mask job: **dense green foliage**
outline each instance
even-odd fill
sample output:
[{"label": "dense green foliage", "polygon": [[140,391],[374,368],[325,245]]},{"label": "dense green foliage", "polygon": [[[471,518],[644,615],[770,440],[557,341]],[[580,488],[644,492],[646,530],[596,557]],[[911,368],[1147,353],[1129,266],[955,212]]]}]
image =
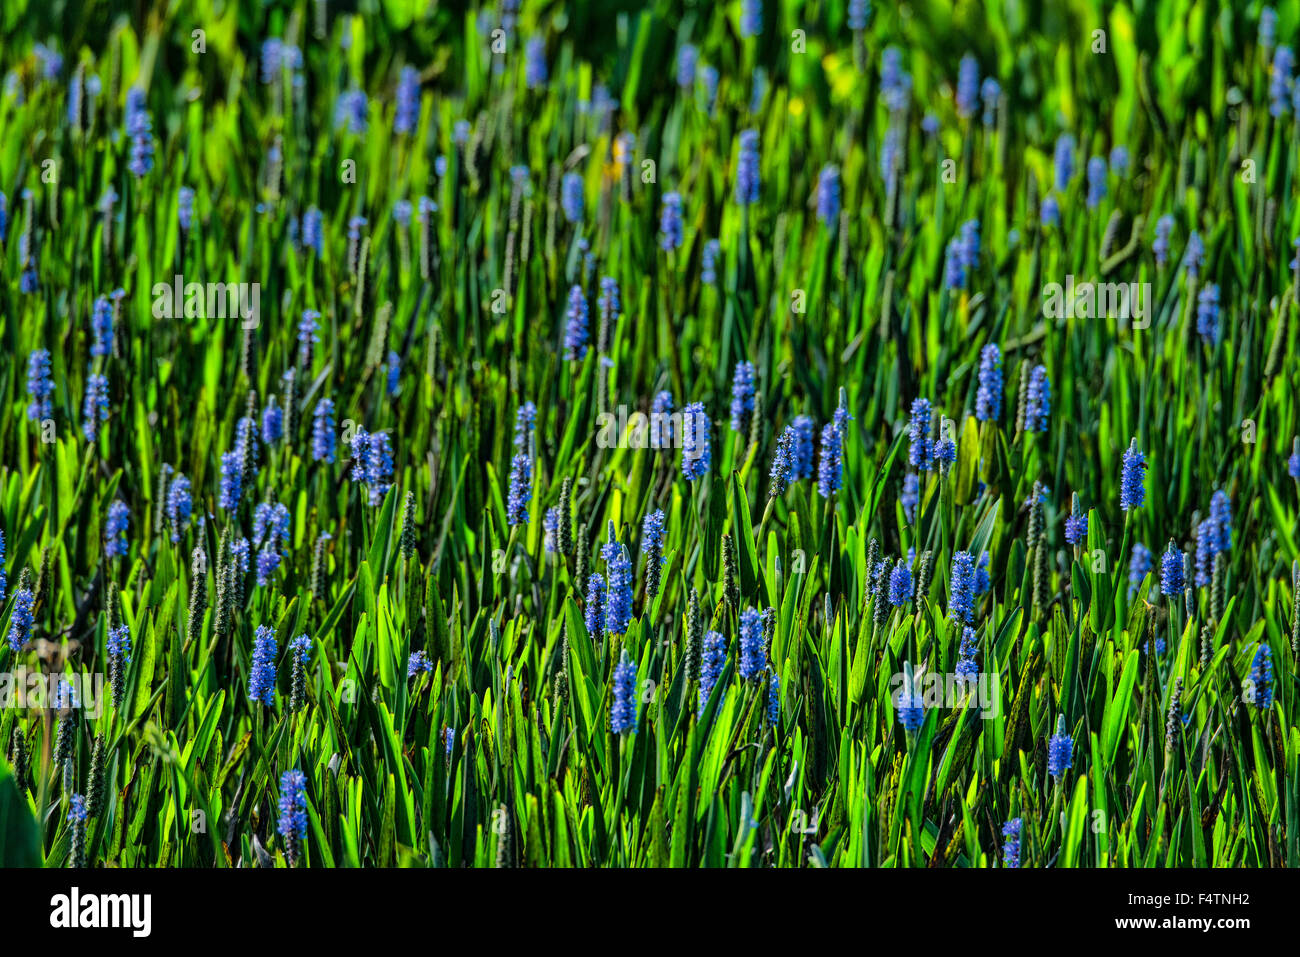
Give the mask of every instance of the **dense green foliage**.
[{"label": "dense green foliage", "polygon": [[[0,648],[3,674],[91,675],[93,696],[59,713],[47,696],[0,708],[0,863],[96,866],[1000,866],[1007,820],[1022,819],[1021,866],[1297,866],[1300,861],[1300,728],[1295,723],[1297,487],[1287,468],[1297,421],[1297,112],[1269,115],[1271,56],[1256,39],[1260,10],[1170,0],[1118,4],[888,4],[854,32],[841,4],[767,0],[759,35],[741,37],[742,5],[653,1],[642,10],[529,1],[497,39],[503,8],[464,13],[421,3],[236,5],[200,1],[117,19],[103,6],[5,11],[0,186],[8,200],[0,301],[0,527],[6,542],[5,638],[25,583],[35,601],[32,641]],[[996,677],[993,700],[928,702],[919,730],[904,730],[895,693],[902,674],[952,675],[963,635],[951,611],[957,553],[989,554],[990,589],[974,599],[978,671]],[[829,423],[844,395],[843,488],[823,498],[815,473],[773,496],[769,472],[779,433],[800,414]],[[636,419],[664,389],[712,419],[709,474],[688,482],[679,449],[643,449]],[[1191,556],[1216,489],[1231,499],[1231,539],[1206,586],[1163,596],[1159,560],[1171,540]],[[1073,282],[1149,282],[1150,322],[1051,315],[1044,287]],[[634,620],[617,636],[583,620],[611,528],[634,562]],[[235,509],[220,506],[222,456],[273,397],[289,413]],[[916,515],[903,506],[910,408],[927,398],[957,447],[953,466],[919,471]],[[164,314],[175,275],[190,283],[259,283],[259,317]],[[262,502],[288,508],[286,554],[265,585],[229,570]],[[768,717],[769,678],[740,680],[740,614],[773,608],[766,655],[780,686],[777,720]],[[396,468],[386,496],[350,479],[356,430],[388,433]],[[526,522],[508,523],[515,415],[533,401]],[[998,344],[1006,373],[1000,417],[976,420],[980,352]],[[988,118],[955,108],[960,58],[1001,84]],[[303,770],[309,826],[299,843],[278,833],[283,773]],[[155,163],[135,176],[127,117],[129,88],[145,90]],[[580,361],[563,357],[570,287],[577,282],[591,305],[591,346]],[[259,625],[276,636],[274,706],[249,697]],[[744,432],[728,428],[732,372],[752,360],[758,408]],[[635,731],[613,734],[614,671],[624,653],[635,670]],[[759,131],[759,201],[735,202],[740,131]],[[1021,429],[1028,371],[1043,365],[1053,392],[1047,429]],[[52,416],[28,417],[28,360],[51,350]],[[878,560],[910,563],[917,586],[897,608],[873,588]],[[1146,456],[1145,501],[1120,509],[1121,457],[1133,439]],[[722,634],[728,653],[714,692],[699,706],[700,634]],[[946,282],[945,250],[977,220],[977,257],[959,288]],[[393,129],[402,66],[420,71],[419,119],[411,133]],[[312,457],[313,414],[326,397],[336,405],[337,461]],[[660,586],[652,596],[642,522],[658,508],[666,515]],[[89,374],[105,374],[110,413],[92,442],[83,433]],[[92,355],[94,301],[116,290],[112,355]],[[819,222],[817,184],[824,163],[840,169],[843,215]],[[911,81],[901,106],[882,94],[882,54],[893,44]],[[353,88],[369,93],[367,130],[336,123],[338,98]],[[662,198],[681,193],[684,242],[660,248]],[[169,520],[166,491],[181,472],[193,484],[193,522]],[[133,649],[114,703],[109,630],[126,624]],[[259,76],[268,37],[301,47],[302,63]],[[105,525],[113,501],[129,509],[126,555],[107,555]],[[1217,334],[1198,336],[1198,294],[1211,282],[1220,290]],[[1093,206],[1085,163],[1128,151]],[[560,202],[564,174],[581,176],[586,213],[570,224]],[[1273,683],[1263,708],[1250,674],[1262,644],[1271,648]],[[1054,150],[1062,132],[1077,143],[1069,182],[1055,190]],[[1063,717],[1073,766],[1049,775],[1049,741]],[[618,280],[622,312],[604,324],[597,304],[602,276]],[[319,311],[319,342],[302,363],[297,329],[304,310]],[[527,83],[528,39],[544,39],[547,82]],[[700,54],[694,85],[677,85],[678,51],[691,42]],[[290,641],[306,634],[311,648],[297,703]],[[1074,494],[1089,517],[1083,543],[1063,537]],[[1277,14],[1277,44],[1300,41],[1300,9]],[[568,490],[570,522],[549,540],[543,518]],[[304,213],[323,212],[320,255],[304,246]],[[70,89],[99,81],[95,108],[69,111]],[[1156,264],[1157,220],[1172,215],[1168,263]],[[1129,562],[1140,541],[1156,564],[1130,585]],[[701,277],[708,240],[720,242],[716,283]],[[1199,272],[1183,258],[1193,229],[1205,243]],[[427,225],[394,205],[434,201]],[[194,190],[191,227],[177,215],[181,188]],[[74,793],[90,801],[84,825],[68,820]],[[63,54],[49,76],[36,42]],[[415,651],[433,665],[407,678]],[[701,76],[718,70],[716,104]]]}]

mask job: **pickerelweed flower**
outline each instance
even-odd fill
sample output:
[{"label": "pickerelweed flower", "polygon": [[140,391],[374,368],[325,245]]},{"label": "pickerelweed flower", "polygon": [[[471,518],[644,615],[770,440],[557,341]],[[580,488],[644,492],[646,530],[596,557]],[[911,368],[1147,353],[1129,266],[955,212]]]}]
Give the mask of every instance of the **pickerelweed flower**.
[{"label": "pickerelweed flower", "polygon": [[1185,586],[1184,555],[1182,551],[1176,547],[1175,543],[1171,540],[1161,560],[1161,592],[1172,600],[1181,595]]},{"label": "pickerelweed flower", "polygon": [[677,62],[677,84],[681,89],[689,91],[693,86],[695,82],[698,59],[698,50],[694,45],[684,44],[678,49]]},{"label": "pickerelweed flower", "polygon": [[1137,446],[1137,440],[1134,436],[1123,455],[1120,494],[1120,507],[1125,511],[1141,507],[1145,497],[1145,473],[1148,466],[1145,455]]},{"label": "pickerelweed flower", "polygon": [[262,414],[262,442],[269,447],[279,444],[283,437],[284,432],[283,428],[284,424],[283,411],[276,402],[275,396],[270,396]]},{"label": "pickerelweed flower", "polygon": [[974,114],[979,88],[979,68],[978,63],[972,55],[967,54],[959,61],[957,82],[955,96],[955,105],[958,116],[964,119],[968,119]]},{"label": "pickerelweed flower", "polygon": [[1219,489],[1212,494],[1208,520],[1211,527],[1211,542],[1216,553],[1229,550],[1232,542],[1231,525],[1231,506],[1229,497],[1225,491]]},{"label": "pickerelweed flower", "polygon": [[412,66],[406,65],[400,71],[397,89],[394,122],[394,132],[400,134],[410,134],[414,132],[418,123],[420,108],[420,90],[419,71]]},{"label": "pickerelweed flower", "polygon": [[265,625],[257,626],[255,634],[255,642],[251,665],[248,691],[250,699],[267,707],[275,707],[275,658],[277,647],[273,629]]},{"label": "pickerelweed flower", "polygon": [[1051,406],[1051,389],[1046,366],[1039,365],[1032,370],[1028,387],[1024,427],[1026,432],[1042,432],[1047,430]]},{"label": "pickerelweed flower", "polygon": [[717,281],[717,264],[721,251],[720,242],[716,239],[710,239],[704,245],[701,258],[701,282],[706,285],[714,285]]},{"label": "pickerelweed flower", "polygon": [[1130,157],[1128,149],[1122,145],[1116,145],[1111,151],[1109,155],[1109,166],[1116,176],[1123,177],[1127,172],[1130,165]]},{"label": "pickerelweed flower", "polygon": [[745,129],[739,135],[739,146],[735,186],[735,201],[743,206],[759,202],[760,182],[759,133],[754,129]]},{"label": "pickerelweed flower", "polygon": [[310,658],[312,643],[308,635],[304,633],[299,635],[289,643],[288,648],[292,662],[290,710],[295,712],[299,711],[306,705],[306,689],[307,679],[306,668]]},{"label": "pickerelweed flower", "polygon": [[303,213],[302,220],[301,234],[303,247],[313,249],[318,257],[323,255],[323,215],[320,209],[312,205]]},{"label": "pickerelweed flower", "polygon": [[1167,264],[1170,244],[1170,237],[1174,224],[1173,216],[1166,214],[1158,218],[1155,229],[1155,237],[1152,244],[1152,249],[1158,267],[1162,268]]},{"label": "pickerelweed flower", "polygon": [[138,178],[143,177],[153,168],[154,147],[152,133],[152,121],[145,107],[145,92],[137,86],[128,91],[126,102],[125,119],[126,134],[131,140],[130,156],[128,164],[129,171]]},{"label": "pickerelweed flower", "polygon": [[633,617],[633,568],[625,550],[617,541],[611,524],[610,540],[600,549],[606,565],[607,589],[605,607],[607,632],[613,635],[624,635]]},{"label": "pickerelweed flower", "polygon": [[0,529],[0,605],[2,605],[7,596],[7,578],[5,570],[5,540],[3,531]]},{"label": "pickerelweed flower", "polygon": [[364,91],[354,88],[341,92],[335,104],[334,119],[334,130],[342,129],[353,135],[364,136],[368,130],[369,101]]},{"label": "pickerelweed flower", "polygon": [[819,176],[817,190],[817,219],[828,229],[837,229],[841,203],[840,168],[833,164],[827,164],[822,167]]},{"label": "pickerelweed flower", "polygon": [[899,125],[891,124],[887,129],[882,140],[879,161],[881,177],[887,183],[891,181],[891,177],[900,166],[902,159],[902,139]]},{"label": "pickerelweed flower", "polygon": [[38,420],[53,418],[53,407],[52,398],[54,390],[54,384],[51,371],[51,355],[48,350],[40,349],[33,352],[29,358],[27,376],[27,393],[32,399],[27,410],[27,419]]},{"label": "pickerelweed flower", "polygon": [[659,245],[662,250],[669,252],[681,247],[683,241],[682,206],[682,198],[678,192],[673,191],[663,195],[660,223],[660,234]]},{"label": "pickerelweed flower", "polygon": [[400,199],[394,202],[392,210],[393,220],[404,230],[409,228],[413,212],[413,207],[411,201],[404,199]]},{"label": "pickerelweed flower", "polygon": [[177,210],[179,226],[183,232],[188,232],[192,229],[193,215],[193,204],[195,196],[195,191],[191,187],[181,186],[178,192],[178,203]]},{"label": "pickerelweed flower", "polygon": [[311,453],[313,461],[335,462],[336,456],[337,437],[335,431],[334,404],[330,398],[321,398],[314,411],[311,439]]},{"label": "pickerelweed flower", "polygon": [[1134,545],[1129,565],[1129,597],[1131,598],[1138,590],[1142,581],[1153,569],[1153,557],[1151,552],[1143,543],[1139,542]]},{"label": "pickerelweed flower", "polygon": [[421,673],[432,673],[433,669],[433,663],[425,652],[417,650],[411,653],[408,659],[407,678],[414,677]]},{"label": "pickerelweed flower", "polygon": [[168,487],[166,505],[166,516],[170,534],[170,540],[174,543],[179,542],[183,531],[188,528],[193,509],[191,482],[184,474],[177,474]]},{"label": "pickerelweed flower", "polygon": [[663,544],[665,528],[665,515],[662,509],[647,513],[643,521],[641,536],[641,549],[646,558],[646,593],[650,598],[658,594],[662,567],[665,560],[663,554]]},{"label": "pickerelweed flower", "polygon": [[[600,290],[597,300],[602,326],[611,325],[616,321],[621,309],[621,302],[619,286],[617,280],[611,276],[603,276],[600,282]],[[680,235],[677,243],[680,245]]]},{"label": "pickerelweed flower", "polygon": [[934,457],[943,475],[948,469],[955,464],[957,456],[957,447],[955,441],[949,438],[936,440],[934,447]]},{"label": "pickerelweed flower", "polygon": [[513,447],[516,452],[526,452],[529,448],[530,439],[534,429],[537,412],[537,406],[531,401],[526,401],[517,408],[513,437]]},{"label": "pickerelweed flower", "polygon": [[999,347],[995,344],[988,344],[981,350],[978,374],[978,387],[976,399],[976,418],[980,421],[997,421],[1001,415],[1003,384],[1002,359]]},{"label": "pickerelweed flower", "polygon": [[231,562],[239,576],[248,574],[251,549],[248,540],[244,538],[240,538],[233,541],[230,546]]},{"label": "pickerelweed flower", "polygon": [[131,639],[129,627],[123,623],[115,627],[108,627],[106,635],[106,648],[114,707],[120,707],[124,696],[126,667],[131,659]]},{"label": "pickerelweed flower", "polygon": [[791,425],[795,432],[796,440],[792,451],[790,480],[795,481],[812,477],[814,461],[815,421],[809,415],[800,414],[793,419]]},{"label": "pickerelweed flower", "polygon": [[1063,714],[1057,718],[1056,732],[1049,741],[1048,750],[1048,773],[1059,780],[1063,775],[1065,771],[1072,767],[1072,758],[1073,742],[1072,738],[1066,731],[1065,718]]},{"label": "pickerelweed flower", "polygon": [[923,726],[925,719],[925,711],[923,698],[915,686],[909,667],[906,678],[895,699],[895,711],[899,722],[908,734],[915,734]]},{"label": "pickerelweed flower", "polygon": [[297,769],[285,771],[280,780],[278,833],[285,841],[284,854],[292,867],[298,860],[299,846],[307,837],[309,825],[306,800],[306,778],[303,772]]},{"label": "pickerelweed flower", "polygon": [[1198,294],[1197,319],[1197,332],[1205,344],[1212,347],[1218,344],[1219,338],[1219,287],[1213,283],[1208,283],[1203,286]]},{"label": "pickerelweed flower", "polygon": [[583,360],[587,354],[589,334],[588,323],[588,304],[581,286],[575,283],[570,290],[566,329],[564,341],[565,350],[564,359],[569,360]]},{"label": "pickerelweed flower", "polygon": [[787,426],[779,435],[776,446],[769,475],[771,483],[769,497],[780,496],[786,489],[791,482],[792,462],[797,436],[793,426]]},{"label": "pickerelweed flower", "polygon": [[256,582],[258,587],[264,587],[269,585],[275,573],[281,565],[283,556],[269,541],[257,551],[256,572],[257,570]]},{"label": "pickerelweed flower", "polygon": [[261,47],[261,61],[260,80],[263,85],[269,85],[276,81],[284,66],[283,57],[284,43],[279,37],[271,37],[264,40]]},{"label": "pickerelweed flower", "polygon": [[112,356],[114,335],[112,307],[107,297],[100,295],[94,302],[91,321],[93,340],[90,350],[91,356]]},{"label": "pickerelweed flower", "polygon": [[1190,281],[1195,281],[1199,275],[1199,270],[1203,261],[1205,250],[1204,245],[1197,231],[1193,230],[1189,235],[1186,249],[1184,255],[1184,263]]},{"label": "pickerelweed flower", "polygon": [[682,451],[682,473],[687,480],[695,480],[708,474],[711,464],[711,423],[702,403],[696,402],[687,405],[682,412],[681,423],[683,431],[681,447]]},{"label": "pickerelweed flower", "polygon": [[913,472],[905,473],[900,500],[908,524],[915,523],[916,509],[920,501],[920,489],[919,476]]},{"label": "pickerelweed flower", "polygon": [[767,714],[769,723],[774,725],[778,723],[780,715],[780,695],[781,685],[780,678],[775,672],[771,672],[768,684]]},{"label": "pickerelweed flower", "polygon": [[671,392],[665,390],[657,393],[652,402],[651,412],[649,425],[650,429],[650,447],[656,449],[670,448],[673,443],[673,425],[671,417],[673,409],[673,397]]},{"label": "pickerelweed flower", "polygon": [[1291,74],[1294,67],[1294,54],[1288,45],[1278,45],[1274,51],[1269,84],[1270,107],[1269,111],[1271,116],[1278,118],[1285,115],[1288,110],[1288,99],[1291,82]]},{"label": "pickerelweed flower", "polygon": [[963,272],[963,279],[968,278],[970,272],[978,267],[980,248],[980,223],[978,219],[971,219],[963,223],[960,234],[960,240],[956,249]]},{"label": "pickerelweed flower", "polygon": [[589,577],[584,610],[584,621],[589,635],[594,639],[603,635],[605,628],[605,581],[598,575],[593,574]]},{"label": "pickerelweed flower", "polygon": [[246,479],[256,476],[258,472],[257,464],[258,458],[257,424],[251,416],[243,416],[236,422],[235,449],[239,455]]},{"label": "pickerelweed flower", "polygon": [[368,489],[368,502],[372,507],[380,505],[391,486],[394,465],[391,443],[387,432],[368,433],[359,427],[355,432],[352,445],[354,461],[352,476],[353,481],[364,481]]},{"label": "pickerelweed flower", "polygon": [[997,80],[992,77],[987,77],[981,85],[981,98],[983,102],[982,124],[987,128],[993,127],[995,121],[997,104],[1001,94],[1001,87]]},{"label": "pickerelweed flower", "polygon": [[1261,9],[1258,24],[1257,42],[1266,53],[1272,50],[1275,44],[1276,34],[1276,11],[1271,7],[1266,6]]},{"label": "pickerelweed flower", "polygon": [[699,67],[698,72],[700,83],[704,90],[705,98],[705,109],[707,113],[712,114],[716,103],[719,79],[718,69],[706,64]]},{"label": "pickerelweed flower", "polygon": [[510,526],[525,524],[528,520],[528,504],[532,496],[531,477],[531,459],[527,453],[518,453],[512,456],[507,505],[507,519]]},{"label": "pickerelweed flower", "polygon": [[1088,186],[1087,199],[1087,207],[1094,210],[1107,195],[1107,172],[1106,161],[1098,156],[1093,156],[1088,160],[1086,172]]},{"label": "pickerelweed flower", "polygon": [[913,577],[910,569],[905,561],[899,558],[890,574],[888,584],[887,598],[890,604],[896,607],[904,604],[911,598],[913,591]]},{"label": "pickerelweed flower", "polygon": [[1073,493],[1072,498],[1071,513],[1066,517],[1064,533],[1067,544],[1076,545],[1086,539],[1088,527],[1088,518],[1087,511],[1082,508],[1081,501],[1078,493]]},{"label": "pickerelweed flower", "polygon": [[1293,439],[1292,453],[1287,460],[1288,466],[1288,474],[1294,479],[1300,482],[1300,435]]},{"label": "pickerelweed flower", "polygon": [[1198,588],[1210,584],[1214,551],[1211,540],[1213,536],[1213,523],[1208,519],[1199,523],[1195,530],[1196,547],[1195,556],[1195,572],[1194,583]]},{"label": "pickerelweed flower", "polygon": [[1020,868],[1022,819],[1018,817],[1004,823],[1002,830],[1002,834],[1004,838],[1003,849],[1003,866],[1007,868],[1016,869]]},{"label": "pickerelweed flower", "polygon": [[842,488],[842,435],[832,422],[823,427],[821,436],[820,455],[818,467],[818,489],[823,498],[829,498]]},{"label": "pickerelweed flower", "polygon": [[1248,701],[1258,709],[1265,711],[1271,708],[1273,701],[1272,679],[1273,675],[1272,652],[1270,645],[1261,643],[1254,657],[1248,683]]},{"label": "pickerelweed flower", "polygon": [[977,636],[974,628],[967,624],[963,629],[962,637],[959,647],[959,659],[954,671],[957,676],[965,681],[977,680],[979,671],[976,656],[978,649]]},{"label": "pickerelweed flower", "polygon": [[268,543],[274,548],[285,549],[290,537],[291,515],[287,507],[280,503],[264,502],[255,506],[252,547],[256,548]]},{"label": "pickerelweed flower", "polygon": [[742,0],[741,4],[740,27],[740,36],[745,37],[757,37],[762,31],[762,0]]},{"label": "pickerelweed flower", "polygon": [[18,652],[31,639],[34,623],[34,593],[30,588],[22,587],[15,593],[10,622],[10,628],[7,639],[11,651]]},{"label": "pickerelweed flower", "polygon": [[909,428],[909,464],[920,471],[932,468],[934,464],[934,444],[930,435],[932,410],[928,399],[918,398],[912,401]]},{"label": "pickerelweed flower", "polygon": [[962,265],[961,239],[955,237],[950,240],[945,249],[944,272],[944,284],[946,289],[954,291],[964,288],[966,281],[966,272]]},{"label": "pickerelweed flower", "polygon": [[742,680],[755,681],[761,677],[767,666],[760,613],[756,609],[748,608],[740,614],[740,652],[739,669]]},{"label": "pickerelweed flower", "polygon": [[1049,195],[1043,200],[1040,210],[1040,221],[1043,226],[1060,227],[1060,206],[1054,195]]},{"label": "pickerelweed flower", "polygon": [[725,665],[726,653],[726,641],[723,635],[715,631],[708,631],[705,635],[703,643],[699,677],[698,712],[702,713]]},{"label": "pickerelweed flower", "polygon": [[975,599],[974,588],[975,561],[970,552],[962,551],[954,555],[952,562],[948,616],[955,622],[969,624],[973,616]]},{"label": "pickerelweed flower", "polygon": [[563,177],[561,191],[561,204],[563,213],[567,222],[571,224],[581,223],[583,217],[584,209],[584,186],[582,177],[578,173],[570,172]]},{"label": "pickerelweed flower", "polygon": [[890,45],[881,52],[880,85],[882,96],[887,99],[890,93],[897,90],[903,83],[902,54],[898,47]]},{"label": "pickerelweed flower", "polygon": [[637,712],[636,689],[636,668],[630,658],[627,648],[621,650],[620,662],[614,668],[612,687],[612,701],[610,713],[611,733],[618,735],[635,733]]},{"label": "pickerelweed flower", "polygon": [[748,432],[754,407],[754,367],[751,362],[743,360],[735,364],[732,386],[732,400],[730,408],[730,423],[732,431]]},{"label": "pickerelweed flower", "polygon": [[221,460],[221,470],[220,487],[218,503],[219,508],[226,510],[233,510],[238,507],[242,493],[242,464],[238,449],[222,453]]},{"label": "pickerelweed flower", "polygon": [[83,420],[82,431],[88,442],[94,442],[98,436],[100,423],[107,422],[109,415],[108,380],[103,374],[91,373],[87,379],[86,390],[83,408]]},{"label": "pickerelweed flower", "polygon": [[1054,183],[1057,193],[1064,193],[1068,188],[1069,183],[1073,175],[1073,161],[1076,145],[1073,136],[1068,133],[1062,133],[1056,141],[1054,156]]},{"label": "pickerelweed flower", "polygon": [[560,520],[558,507],[548,507],[543,515],[544,549],[547,554],[555,554],[559,548],[557,543]]},{"label": "pickerelweed flower", "polygon": [[985,593],[989,591],[991,587],[991,581],[988,569],[989,568],[990,556],[988,552],[984,550],[981,554],[977,564],[975,575],[974,591],[977,596]]}]

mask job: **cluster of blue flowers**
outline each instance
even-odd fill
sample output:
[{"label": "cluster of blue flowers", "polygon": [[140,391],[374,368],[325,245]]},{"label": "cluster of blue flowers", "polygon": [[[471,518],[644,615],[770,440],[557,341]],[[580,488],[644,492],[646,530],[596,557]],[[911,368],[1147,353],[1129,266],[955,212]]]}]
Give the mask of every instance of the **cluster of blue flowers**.
[{"label": "cluster of blue flowers", "polygon": [[277,647],[273,629],[262,624],[256,628],[254,650],[251,663],[248,692],[250,699],[272,709],[275,704],[275,689],[276,679],[275,658]]}]

